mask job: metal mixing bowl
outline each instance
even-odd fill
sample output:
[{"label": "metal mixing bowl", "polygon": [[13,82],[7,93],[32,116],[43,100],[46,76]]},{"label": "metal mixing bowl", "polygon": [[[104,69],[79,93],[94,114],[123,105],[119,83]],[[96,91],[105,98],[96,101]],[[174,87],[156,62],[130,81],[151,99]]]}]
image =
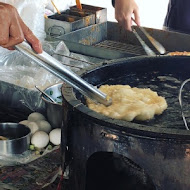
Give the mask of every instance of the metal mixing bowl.
[{"label": "metal mixing bowl", "polygon": [[0,136],[2,136],[8,138],[8,140],[0,140],[0,155],[8,155],[17,154],[21,154],[26,151],[29,147],[30,141],[30,134],[31,132],[29,128],[24,125],[16,123],[0,123]]},{"label": "metal mixing bowl", "polygon": [[54,103],[50,100],[44,95],[42,95],[42,99],[45,103],[46,108],[47,118],[53,128],[61,128],[62,122],[62,118],[63,114],[62,109],[62,95],[61,90],[63,83],[60,83],[53,85],[45,89],[44,92],[47,94],[57,102],[58,103]]}]

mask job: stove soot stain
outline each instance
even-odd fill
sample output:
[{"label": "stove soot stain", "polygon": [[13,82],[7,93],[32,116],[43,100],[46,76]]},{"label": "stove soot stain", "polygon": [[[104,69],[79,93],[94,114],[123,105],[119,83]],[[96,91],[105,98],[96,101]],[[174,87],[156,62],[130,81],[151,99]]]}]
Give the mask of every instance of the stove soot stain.
[{"label": "stove soot stain", "polygon": [[87,169],[86,186],[85,190],[140,190],[156,190],[156,189],[152,181],[149,176],[145,173],[145,171],[136,164],[127,158],[118,154],[114,153],[102,153],[98,152],[100,153],[96,153],[90,157],[87,163]]}]

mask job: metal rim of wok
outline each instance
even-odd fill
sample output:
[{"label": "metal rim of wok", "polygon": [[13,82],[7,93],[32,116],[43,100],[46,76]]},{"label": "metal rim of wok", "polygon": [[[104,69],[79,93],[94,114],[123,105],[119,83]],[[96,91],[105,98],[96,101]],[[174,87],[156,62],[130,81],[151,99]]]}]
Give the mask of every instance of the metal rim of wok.
[{"label": "metal rim of wok", "polygon": [[[137,136],[143,138],[157,139],[164,140],[169,140],[190,141],[190,131],[186,130],[184,125],[184,130],[180,129],[164,128],[154,128],[151,126],[141,124],[137,124],[132,122],[125,121],[113,119],[103,115],[91,110],[85,105],[81,102],[81,100],[76,98],[75,94],[75,90],[70,86],[66,84],[62,87],[63,103],[64,107],[66,103],[67,104],[71,107],[73,111],[80,112],[80,114],[84,115],[84,117],[87,117],[97,124],[102,125],[113,128],[118,130],[118,128],[120,129],[123,134],[127,134],[131,136]],[[169,56],[166,55],[162,56],[150,56],[152,57],[144,56],[139,56],[131,58],[121,58],[123,59],[114,60],[104,64],[105,63],[96,64],[96,66],[93,66],[79,73],[78,74],[82,77],[89,72],[91,72],[99,68],[105,67],[110,64],[120,63],[124,62],[129,63],[131,64],[144,59],[153,59],[156,61],[157,57],[159,59],[176,59],[174,58],[181,59],[189,59],[189,64],[190,62],[190,57],[186,56]]]}]

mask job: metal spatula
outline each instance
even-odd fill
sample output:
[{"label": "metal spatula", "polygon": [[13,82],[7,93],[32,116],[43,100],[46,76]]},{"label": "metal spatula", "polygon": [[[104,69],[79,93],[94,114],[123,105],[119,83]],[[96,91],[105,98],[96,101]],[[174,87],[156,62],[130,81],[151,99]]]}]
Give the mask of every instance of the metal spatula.
[{"label": "metal spatula", "polygon": [[105,94],[84,80],[73,72],[69,70],[60,62],[45,52],[44,51],[40,54],[38,54],[32,50],[32,49],[28,43],[24,41],[20,44],[16,45],[15,48],[29,58],[34,61],[41,66],[56,76],[72,86],[73,87],[82,93],[83,95],[88,97],[96,102],[98,102],[107,106],[111,104],[111,99]]}]

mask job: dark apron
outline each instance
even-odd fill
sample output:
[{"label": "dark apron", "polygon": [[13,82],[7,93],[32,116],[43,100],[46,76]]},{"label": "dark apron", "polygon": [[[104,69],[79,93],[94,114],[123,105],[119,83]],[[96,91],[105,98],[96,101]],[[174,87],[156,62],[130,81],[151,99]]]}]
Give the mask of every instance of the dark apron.
[{"label": "dark apron", "polygon": [[169,30],[186,33],[189,33],[190,35],[190,0],[170,0],[168,7],[168,11],[165,19],[164,26]]}]

